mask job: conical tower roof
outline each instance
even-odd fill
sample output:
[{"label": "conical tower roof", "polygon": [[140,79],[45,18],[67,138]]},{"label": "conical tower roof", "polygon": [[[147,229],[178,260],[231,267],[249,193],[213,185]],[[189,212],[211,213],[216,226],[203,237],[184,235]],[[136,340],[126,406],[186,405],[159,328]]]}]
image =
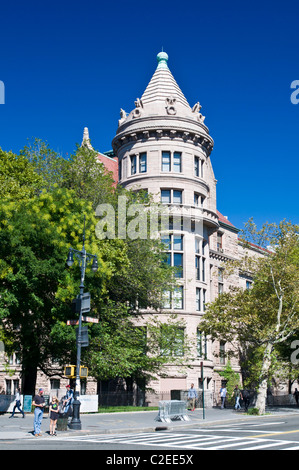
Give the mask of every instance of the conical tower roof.
[{"label": "conical tower roof", "polygon": [[205,117],[200,113],[201,107],[199,101],[191,108],[188,102],[172,74],[168,66],[168,55],[164,52],[160,52],[157,56],[158,63],[157,67],[144,92],[141,97],[136,99],[135,103],[135,107],[130,113],[120,110],[120,118],[116,135],[112,143],[114,151],[126,142],[148,136],[165,132],[172,136],[177,135],[181,135],[185,139],[194,139],[211,151],[213,145],[213,141],[209,135],[209,131],[204,122]]},{"label": "conical tower roof", "polygon": [[177,104],[179,103],[190,111],[192,111],[185,97],[173,76],[168,66],[168,55],[164,52],[160,52],[157,56],[158,64],[157,68],[148,85],[141,98],[141,100],[144,106],[148,104],[153,103],[163,102],[165,105],[165,101],[171,97],[175,99]]}]

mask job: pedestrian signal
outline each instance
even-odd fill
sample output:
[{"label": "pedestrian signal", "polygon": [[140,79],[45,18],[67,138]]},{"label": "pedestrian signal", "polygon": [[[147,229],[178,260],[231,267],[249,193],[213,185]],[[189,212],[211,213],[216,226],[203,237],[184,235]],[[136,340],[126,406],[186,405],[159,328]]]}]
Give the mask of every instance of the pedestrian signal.
[{"label": "pedestrian signal", "polygon": [[64,375],[69,378],[74,378],[75,376],[75,372],[76,366],[74,365],[66,365],[64,371]]},{"label": "pedestrian signal", "polygon": [[83,366],[80,366],[80,374],[79,374],[81,378],[86,378],[88,375],[88,368]]}]

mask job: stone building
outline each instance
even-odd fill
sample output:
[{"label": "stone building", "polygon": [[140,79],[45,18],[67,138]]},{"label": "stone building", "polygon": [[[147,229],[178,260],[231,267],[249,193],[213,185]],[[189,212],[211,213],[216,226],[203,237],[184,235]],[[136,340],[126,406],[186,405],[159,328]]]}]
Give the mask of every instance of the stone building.
[{"label": "stone building", "polygon": [[[216,183],[211,160],[213,141],[198,102],[190,106],[168,67],[168,56],[164,51],[157,55],[158,65],[142,96],[135,101],[135,106],[128,115],[122,108],[116,134],[112,142],[113,151],[98,155],[99,159],[114,176],[115,181],[129,189],[138,190],[143,189],[152,195],[155,201],[168,208],[170,215],[169,224],[161,233],[171,265],[177,267],[177,278],[178,288],[172,297],[165,295],[165,317],[169,311],[175,313],[186,324],[182,334],[194,339],[193,360],[190,368],[181,369],[170,365],[166,368],[167,376],[158,376],[151,385],[158,393],[157,397],[169,398],[172,390],[187,390],[193,382],[198,390],[202,388],[201,373],[203,363],[204,388],[210,398],[210,405],[215,404],[221,382],[218,371],[226,365],[225,344],[208,341],[203,336],[200,329],[200,322],[205,310],[205,304],[215,299],[218,294],[228,289],[228,282],[248,288],[251,280],[237,275],[228,281],[223,275],[223,264],[226,260],[239,258],[242,248],[238,242],[238,229],[218,211]],[[3,367],[0,373],[0,386],[7,393],[14,393],[14,387],[19,380],[17,364],[13,375]],[[62,379],[59,384],[54,384],[55,379],[43,378],[45,388],[62,387],[68,382]],[[96,384],[90,378],[86,393],[95,393]],[[87,127],[85,129],[82,143],[91,146]],[[234,370],[239,371],[237,362],[233,362]]]},{"label": "stone building", "polygon": [[[184,333],[190,338],[194,338],[194,356],[191,367],[181,371],[173,366],[168,366],[168,377],[159,377],[151,385],[157,391],[166,395],[172,390],[187,390],[193,382],[197,388],[201,388],[201,363],[203,363],[204,387],[216,399],[221,382],[217,371],[225,366],[225,345],[212,343],[203,338],[200,329],[200,321],[204,313],[206,303],[214,300],[218,294],[228,288],[227,282],[249,288],[250,279],[236,276],[228,281],[223,277],[223,263],[228,259],[237,259],[242,249],[238,242],[238,230],[217,208],[216,182],[211,160],[213,141],[198,102],[190,106],[168,67],[168,56],[164,51],[157,55],[158,65],[142,96],[136,99],[134,109],[128,114],[122,110],[116,134],[112,142],[113,151],[118,163],[118,182],[126,188],[138,190],[142,189],[151,194],[156,202],[168,207],[169,211],[173,218],[169,225],[169,230],[163,230],[160,235],[166,246],[169,263],[178,268],[177,280],[178,288],[173,298],[166,299],[166,310],[176,313],[179,319],[184,321],[186,326]],[[238,365],[235,361],[234,366],[238,372]]]}]

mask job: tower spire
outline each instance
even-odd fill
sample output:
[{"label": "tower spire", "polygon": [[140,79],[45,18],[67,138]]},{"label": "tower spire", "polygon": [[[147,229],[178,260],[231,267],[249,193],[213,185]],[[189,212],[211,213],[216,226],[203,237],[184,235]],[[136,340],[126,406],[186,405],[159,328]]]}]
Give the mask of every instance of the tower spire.
[{"label": "tower spire", "polygon": [[93,150],[93,147],[91,145],[89,135],[89,131],[87,127],[84,127],[83,138],[82,142],[81,147],[85,146],[91,150]]}]

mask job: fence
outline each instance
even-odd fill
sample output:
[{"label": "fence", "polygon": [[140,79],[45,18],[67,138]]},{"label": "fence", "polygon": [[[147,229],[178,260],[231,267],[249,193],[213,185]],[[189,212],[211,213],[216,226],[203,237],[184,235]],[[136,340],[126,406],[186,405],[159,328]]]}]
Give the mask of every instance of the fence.
[{"label": "fence", "polygon": [[140,407],[157,406],[161,400],[170,400],[170,392],[166,392],[158,393],[138,391],[130,392],[121,390],[123,391],[103,392],[99,393],[99,406],[136,406]]},{"label": "fence", "polygon": [[181,420],[188,421],[191,419],[187,415],[186,402],[182,400],[166,400],[159,402],[159,412],[155,420],[165,422],[171,422],[171,420],[179,419]]}]

